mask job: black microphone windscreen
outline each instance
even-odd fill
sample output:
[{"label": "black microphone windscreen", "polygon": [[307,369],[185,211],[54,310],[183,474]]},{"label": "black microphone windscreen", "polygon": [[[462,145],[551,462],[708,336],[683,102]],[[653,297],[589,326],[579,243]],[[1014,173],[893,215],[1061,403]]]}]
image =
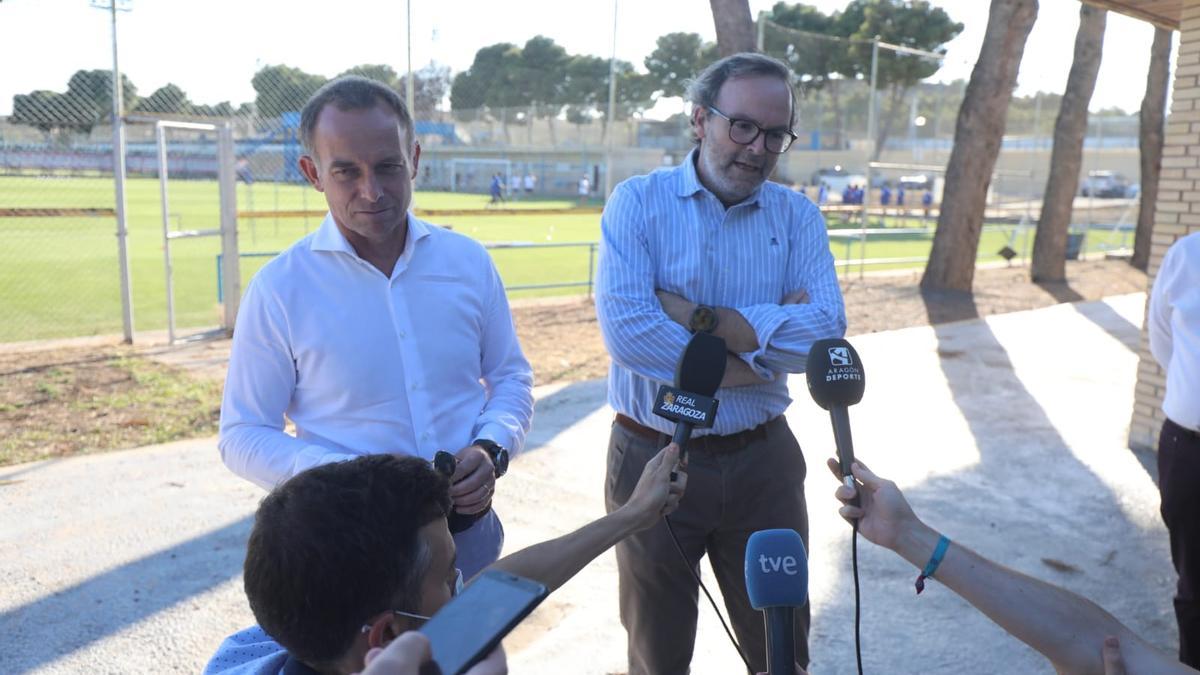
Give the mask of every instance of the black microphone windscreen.
[{"label": "black microphone windscreen", "polygon": [[678,363],[675,378],[675,384],[678,389],[693,393],[711,397],[718,389],[726,368],[727,348],[723,339],[709,333],[698,332],[691,337]]},{"label": "black microphone windscreen", "polygon": [[816,403],[824,409],[828,409],[832,406],[844,407],[858,403],[862,398],[865,387],[864,371],[858,354],[848,341],[840,339],[820,339],[812,344],[806,363],[806,377],[810,394]]}]

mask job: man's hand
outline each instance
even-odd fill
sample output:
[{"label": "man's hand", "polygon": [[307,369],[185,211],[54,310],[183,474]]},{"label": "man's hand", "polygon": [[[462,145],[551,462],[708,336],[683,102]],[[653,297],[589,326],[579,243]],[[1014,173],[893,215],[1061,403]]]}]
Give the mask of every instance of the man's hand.
[{"label": "man's hand", "polygon": [[455,510],[464,514],[475,514],[485,511],[490,505],[495,483],[495,470],[491,458],[483,448],[477,445],[470,445],[454,453],[458,461],[455,473],[451,479],[450,496]]},{"label": "man's hand", "polygon": [[[675,511],[685,491],[687,482],[686,462],[679,462],[680,447],[673,443],[664,448],[654,457],[646,463],[643,472],[630,497],[621,508],[635,519],[635,531],[651,527],[662,517]],[[677,478],[672,482],[671,475],[674,471]]]},{"label": "man's hand", "polygon": [[[432,663],[431,645],[425,635],[416,631],[408,631],[391,641],[385,648],[373,648],[365,654],[365,668],[360,675],[418,675],[423,665]],[[502,647],[498,646],[483,660],[468,670],[464,675],[507,675],[506,657]]]},{"label": "man's hand", "polygon": [[[916,516],[895,483],[878,477],[856,460],[852,466],[852,472],[860,488],[856,490],[843,484],[834,494],[843,504],[838,513],[848,520],[858,519],[859,532],[870,542],[896,551],[900,537],[920,523]],[[826,463],[832,473],[839,481],[843,478],[837,458],[831,458]],[[850,504],[857,494],[860,498],[860,507]]]}]

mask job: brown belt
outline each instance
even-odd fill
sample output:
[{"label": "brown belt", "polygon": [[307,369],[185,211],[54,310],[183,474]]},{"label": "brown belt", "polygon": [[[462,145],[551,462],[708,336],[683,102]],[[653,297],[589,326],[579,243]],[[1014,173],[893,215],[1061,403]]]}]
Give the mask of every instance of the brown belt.
[{"label": "brown belt", "polygon": [[[767,427],[781,418],[776,417],[753,428],[727,435],[719,435],[711,434],[692,437],[687,444],[687,449],[717,455],[735,453],[745,449],[750,443],[767,439]],[[641,424],[618,412],[615,417],[615,423],[634,434],[655,443],[667,444],[671,436]]]}]

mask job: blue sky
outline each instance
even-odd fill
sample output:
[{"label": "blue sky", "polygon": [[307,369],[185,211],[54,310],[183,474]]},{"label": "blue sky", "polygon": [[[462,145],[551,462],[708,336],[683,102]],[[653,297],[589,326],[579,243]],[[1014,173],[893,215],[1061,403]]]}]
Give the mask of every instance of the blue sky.
[{"label": "blue sky", "polygon": [[[252,100],[250,77],[260,65],[284,63],[329,76],[359,63],[386,63],[403,72],[408,62],[404,0],[250,0],[131,0],[131,11],[118,15],[121,68],[144,95],[170,81],[182,86],[196,103]],[[412,0],[412,58],[415,68],[436,61],[457,71],[468,67],[477,48],[503,40],[520,44],[536,34],[548,35],[572,52],[609,56],[613,47],[613,0],[564,3],[560,0]],[[0,61],[5,67],[0,83],[0,115],[10,113],[13,94],[39,89],[63,90],[70,75],[80,68],[110,68],[112,59],[108,12],[90,7],[89,0],[3,0],[0,4]],[[1143,22],[1110,13],[1102,68],[1091,108],[1117,106],[1133,112],[1140,106],[1153,29]],[[617,1],[617,57],[640,64],[660,34],[677,31],[697,32],[713,40],[715,35],[708,0]],[[1041,0],[1039,17],[1028,42],[1017,92],[1062,91],[1070,65],[1079,8],[1078,0]],[[987,24],[987,0],[933,0],[966,28],[949,46],[948,58],[937,79],[968,78]],[[825,12],[845,6],[847,0],[809,0]],[[749,0],[752,12],[769,9],[775,0]]]}]

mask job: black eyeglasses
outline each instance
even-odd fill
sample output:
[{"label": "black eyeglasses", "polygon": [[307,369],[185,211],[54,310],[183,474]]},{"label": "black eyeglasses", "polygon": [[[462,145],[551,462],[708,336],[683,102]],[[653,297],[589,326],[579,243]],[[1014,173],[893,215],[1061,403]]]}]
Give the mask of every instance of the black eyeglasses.
[{"label": "black eyeglasses", "polygon": [[711,112],[728,121],[729,125],[729,137],[733,142],[743,145],[750,145],[762,134],[764,138],[764,146],[767,151],[774,154],[781,154],[787,151],[792,143],[797,139],[797,135],[790,130],[782,129],[764,129],[751,120],[732,118],[710,105],[706,106]]}]

